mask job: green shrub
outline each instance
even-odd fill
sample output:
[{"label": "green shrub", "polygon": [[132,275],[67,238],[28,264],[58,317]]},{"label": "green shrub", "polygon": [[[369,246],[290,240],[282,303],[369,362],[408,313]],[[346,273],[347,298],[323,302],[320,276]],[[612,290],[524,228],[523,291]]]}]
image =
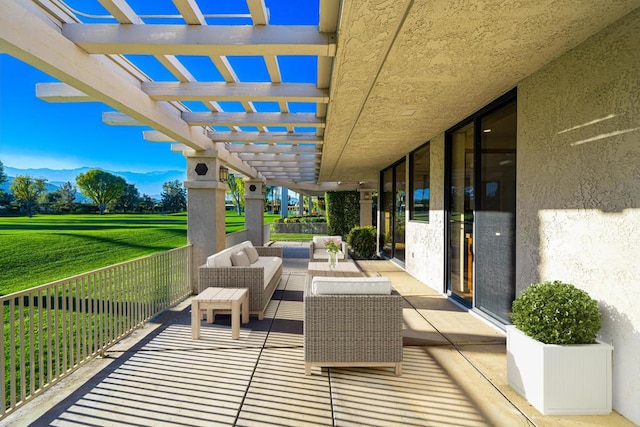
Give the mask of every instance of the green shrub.
[{"label": "green shrub", "polygon": [[317,215],[313,215],[297,216],[291,216],[286,218],[282,218],[279,222],[288,223],[309,223],[322,222],[326,222],[326,218],[323,216]]},{"label": "green shrub", "polygon": [[357,256],[368,259],[374,255],[376,250],[376,228],[372,226],[359,226],[351,229],[347,237],[347,242],[351,249]]},{"label": "green shrub", "polygon": [[584,291],[570,284],[555,281],[533,284],[523,292],[512,304],[512,319],[515,326],[525,334],[539,341],[549,344],[589,344],[595,342],[595,337],[601,326],[601,317],[597,302]]},{"label": "green shrub", "polygon": [[326,222],[326,218],[323,216],[312,215],[310,216],[306,216],[301,218],[300,221],[302,223],[322,223]]}]

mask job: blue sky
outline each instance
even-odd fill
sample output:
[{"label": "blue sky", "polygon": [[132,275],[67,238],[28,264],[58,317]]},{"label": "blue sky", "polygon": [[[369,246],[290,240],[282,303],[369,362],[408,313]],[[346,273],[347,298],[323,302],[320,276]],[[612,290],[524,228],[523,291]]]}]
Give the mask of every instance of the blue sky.
[{"label": "blue sky", "polygon": [[[35,97],[36,83],[57,81],[36,69],[6,54],[0,54],[0,160],[7,166],[22,168],[70,169],[85,166],[121,171],[142,172],[164,170],[183,170],[186,162],[181,154],[171,152],[169,143],[147,143],[141,136],[146,127],[109,126],[102,123],[102,113],[113,109],[101,103],[48,103]],[[270,24],[275,24],[318,25],[318,0],[264,0],[270,11]],[[283,82],[316,83],[316,59],[311,57],[278,57]],[[228,57],[241,82],[269,81],[266,67],[262,58],[242,57]],[[224,81],[207,57],[179,57],[199,81]],[[177,81],[174,77],[153,58],[139,55],[126,55],[130,60],[156,81]],[[229,13],[248,13],[246,0],[198,1],[204,14]],[[129,0],[129,4],[139,14],[177,14],[176,10],[170,0]],[[66,0],[70,6],[88,14],[105,15],[105,11],[96,0]],[[245,19],[208,19],[208,24],[249,25],[252,21]],[[290,112],[315,112],[315,104],[290,103]],[[277,103],[254,103],[258,111],[277,111]],[[243,111],[239,103],[227,102],[221,104],[225,111]],[[200,102],[185,102],[193,111],[208,111]],[[171,20],[147,20],[148,23],[179,23]],[[84,22],[116,22],[109,19],[88,19]],[[286,129],[270,128],[272,132]],[[243,130],[257,130],[248,127]]]}]

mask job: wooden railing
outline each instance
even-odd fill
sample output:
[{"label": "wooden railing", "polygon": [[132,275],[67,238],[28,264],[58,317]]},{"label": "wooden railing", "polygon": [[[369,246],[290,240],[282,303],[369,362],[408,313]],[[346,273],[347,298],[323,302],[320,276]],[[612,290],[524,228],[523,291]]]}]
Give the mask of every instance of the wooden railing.
[{"label": "wooden railing", "polygon": [[0,383],[1,419],[95,356],[102,354],[109,347],[152,318],[188,296],[191,292],[190,283],[191,267],[191,246],[184,247],[122,263],[0,297],[0,314],[4,321],[3,337],[0,341],[0,369],[3,379]]}]

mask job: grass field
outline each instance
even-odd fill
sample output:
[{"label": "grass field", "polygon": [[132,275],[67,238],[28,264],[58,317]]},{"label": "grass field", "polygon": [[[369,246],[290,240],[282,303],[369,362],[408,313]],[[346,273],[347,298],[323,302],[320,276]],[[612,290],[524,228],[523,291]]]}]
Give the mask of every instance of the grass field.
[{"label": "grass field", "polygon": [[[0,294],[3,295],[132,259],[186,245],[187,214],[164,215],[156,214],[110,214],[106,215],[37,215],[32,218],[22,217],[0,217]],[[244,228],[244,219],[233,212],[226,212],[226,232],[230,233]],[[279,216],[265,215],[265,223],[274,222]]]}]

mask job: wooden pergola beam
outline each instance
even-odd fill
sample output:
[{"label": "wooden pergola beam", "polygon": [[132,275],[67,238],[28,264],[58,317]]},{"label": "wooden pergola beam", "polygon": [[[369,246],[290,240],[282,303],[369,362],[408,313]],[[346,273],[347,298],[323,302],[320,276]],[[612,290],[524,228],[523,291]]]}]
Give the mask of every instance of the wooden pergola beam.
[{"label": "wooden pergola beam", "polygon": [[307,102],[326,103],[329,95],[327,89],[318,89],[314,84],[294,83],[275,85],[268,83],[240,83],[206,82],[189,82],[185,83],[175,82],[142,82],[142,90],[155,100],[170,101],[268,101]]},{"label": "wooden pergola beam", "polygon": [[276,113],[228,113],[224,112],[216,113],[194,112],[183,112],[182,117],[187,123],[193,126],[285,126],[308,127],[325,127],[324,120],[316,117],[314,113],[290,113],[286,114]]},{"label": "wooden pergola beam", "polygon": [[209,131],[208,130],[207,135],[213,142],[242,142],[249,143],[258,142],[271,143],[314,144],[323,144],[323,139],[311,133],[294,134],[281,132],[269,132],[265,133],[251,132],[231,132]]},{"label": "wooden pergola beam", "polygon": [[268,161],[291,162],[319,162],[319,153],[315,154],[267,154],[245,153],[237,153],[238,157],[246,161]]},{"label": "wooden pergola beam", "polygon": [[197,4],[194,0],[172,0],[179,12],[183,17],[186,23],[190,25],[206,25],[205,19]]},{"label": "wooden pergola beam", "polygon": [[336,56],[335,33],[320,33],[315,26],[240,26],[171,25],[161,24],[152,25],[130,24],[92,24],[68,23],[63,25],[63,35],[90,54],[123,54],[225,56],[297,55]]},{"label": "wooden pergola beam", "polygon": [[249,9],[254,25],[268,25],[269,21],[269,16],[268,11],[265,5],[264,0],[247,0],[247,5]]},{"label": "wooden pergola beam", "polygon": [[306,146],[294,145],[279,145],[271,144],[267,145],[247,144],[226,144],[225,147],[230,152],[248,154],[277,154],[281,153],[288,154],[286,153],[297,154],[310,154],[319,155],[320,153],[317,146],[313,145]]}]

